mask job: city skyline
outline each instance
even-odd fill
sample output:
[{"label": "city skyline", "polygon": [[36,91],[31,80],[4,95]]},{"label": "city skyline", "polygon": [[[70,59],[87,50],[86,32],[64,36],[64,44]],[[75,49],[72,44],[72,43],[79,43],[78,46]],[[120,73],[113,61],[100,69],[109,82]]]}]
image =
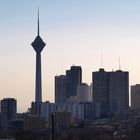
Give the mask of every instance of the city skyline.
[{"label": "city skyline", "polygon": [[[140,42],[140,2],[125,0],[122,2],[121,0],[113,2],[110,0],[105,1],[89,0],[65,1],[63,0],[51,2],[47,0],[40,1],[41,35],[47,45],[42,54],[43,60],[42,65],[43,93],[43,101],[48,100],[54,101],[54,76],[66,73],[64,71],[74,64],[82,67],[83,71],[83,82],[90,84],[92,81],[92,72],[98,70],[101,66],[101,54],[103,54],[103,66],[106,70],[119,69],[119,56],[121,59],[122,70],[128,70],[130,73],[130,85],[140,83],[139,77],[140,63],[138,63]],[[18,107],[18,111],[21,112],[25,111],[30,105],[31,101],[34,101],[35,61],[35,55],[30,45],[36,34],[36,23],[37,1],[30,1],[18,2],[18,0],[13,0],[12,2],[2,0],[0,16],[1,20],[0,47],[0,65],[1,71],[0,75],[1,79],[0,83],[1,85],[1,91],[0,98],[7,97],[13,97],[17,99]]]}]

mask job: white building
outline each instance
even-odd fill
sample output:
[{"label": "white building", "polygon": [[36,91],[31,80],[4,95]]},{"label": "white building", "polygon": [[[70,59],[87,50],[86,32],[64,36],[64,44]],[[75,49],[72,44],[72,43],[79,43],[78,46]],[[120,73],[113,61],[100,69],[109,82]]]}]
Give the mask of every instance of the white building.
[{"label": "white building", "polygon": [[49,121],[49,118],[50,114],[57,111],[57,105],[55,103],[51,103],[47,101],[48,102],[43,102],[41,106],[41,117],[43,117],[47,120],[45,121]]},{"label": "white building", "polygon": [[87,85],[86,83],[82,83],[82,84],[77,86],[77,102],[80,103],[91,102],[92,100],[92,87]]},{"label": "white building", "polygon": [[78,105],[78,109],[77,118],[83,120],[84,120],[84,103],[79,103]]}]

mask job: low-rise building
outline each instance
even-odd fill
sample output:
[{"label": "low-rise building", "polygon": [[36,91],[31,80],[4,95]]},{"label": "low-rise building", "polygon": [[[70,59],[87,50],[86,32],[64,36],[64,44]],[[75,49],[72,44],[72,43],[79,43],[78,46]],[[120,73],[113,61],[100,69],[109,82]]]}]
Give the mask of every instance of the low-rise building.
[{"label": "low-rise building", "polygon": [[139,110],[140,108],[140,84],[136,84],[136,85],[131,86],[131,106],[134,110],[135,109]]},{"label": "low-rise building", "polygon": [[[52,114],[51,113],[50,116],[50,121],[49,122],[52,122],[52,116],[53,114],[54,120],[54,124],[55,128],[67,128],[72,126],[73,124],[73,118],[71,113],[70,112],[66,112],[65,111],[61,112],[56,112]],[[51,127],[51,123],[50,124]]]},{"label": "low-rise building", "polygon": [[50,114],[57,111],[57,105],[55,103],[51,103],[47,101],[45,103],[44,101],[41,105],[41,117],[45,118],[46,121],[49,121],[49,118]]}]

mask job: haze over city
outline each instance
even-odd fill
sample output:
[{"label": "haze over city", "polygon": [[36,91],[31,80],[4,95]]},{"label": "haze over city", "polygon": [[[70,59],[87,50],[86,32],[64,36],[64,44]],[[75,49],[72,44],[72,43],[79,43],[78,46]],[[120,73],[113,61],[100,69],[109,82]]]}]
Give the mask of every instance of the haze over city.
[{"label": "haze over city", "polygon": [[[83,73],[83,82],[91,83],[92,71],[97,71],[101,66],[101,55],[102,53],[103,67],[107,70],[119,69],[119,58],[120,56],[121,69],[126,70],[130,72],[130,85],[135,84],[140,82],[139,74],[140,68],[139,56],[140,46],[140,2],[137,0],[119,0],[115,1],[109,0],[103,1],[105,0],[55,0],[51,1],[47,0],[40,0],[39,4],[40,10],[40,33],[43,39],[46,42],[46,46],[42,53],[42,67],[43,93],[42,91],[43,101],[47,100],[54,101],[54,75],[65,74],[65,70],[70,68],[71,65],[78,65],[82,67]],[[1,70],[0,75],[0,87],[1,91],[0,98],[9,97],[13,97],[17,99],[18,103],[18,111],[21,112],[26,111],[30,104],[34,100],[35,80],[35,53],[32,49],[31,44],[37,34],[37,12],[38,2],[35,0],[23,0],[25,1],[14,0],[10,1],[6,0],[1,0],[0,9],[0,20],[1,18],[0,26],[1,30],[0,35],[0,66]]]}]

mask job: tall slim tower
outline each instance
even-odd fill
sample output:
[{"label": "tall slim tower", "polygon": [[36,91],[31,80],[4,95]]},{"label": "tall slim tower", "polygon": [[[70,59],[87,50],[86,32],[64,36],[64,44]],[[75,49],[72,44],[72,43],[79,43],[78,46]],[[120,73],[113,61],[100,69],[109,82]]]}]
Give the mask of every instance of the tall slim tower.
[{"label": "tall slim tower", "polygon": [[36,53],[36,78],[35,93],[35,104],[36,112],[39,116],[40,114],[40,107],[42,100],[42,87],[41,72],[41,53],[46,44],[45,43],[40,36],[39,20],[39,9],[38,11],[38,25],[37,32],[37,36],[34,41],[31,45],[32,45]]}]

